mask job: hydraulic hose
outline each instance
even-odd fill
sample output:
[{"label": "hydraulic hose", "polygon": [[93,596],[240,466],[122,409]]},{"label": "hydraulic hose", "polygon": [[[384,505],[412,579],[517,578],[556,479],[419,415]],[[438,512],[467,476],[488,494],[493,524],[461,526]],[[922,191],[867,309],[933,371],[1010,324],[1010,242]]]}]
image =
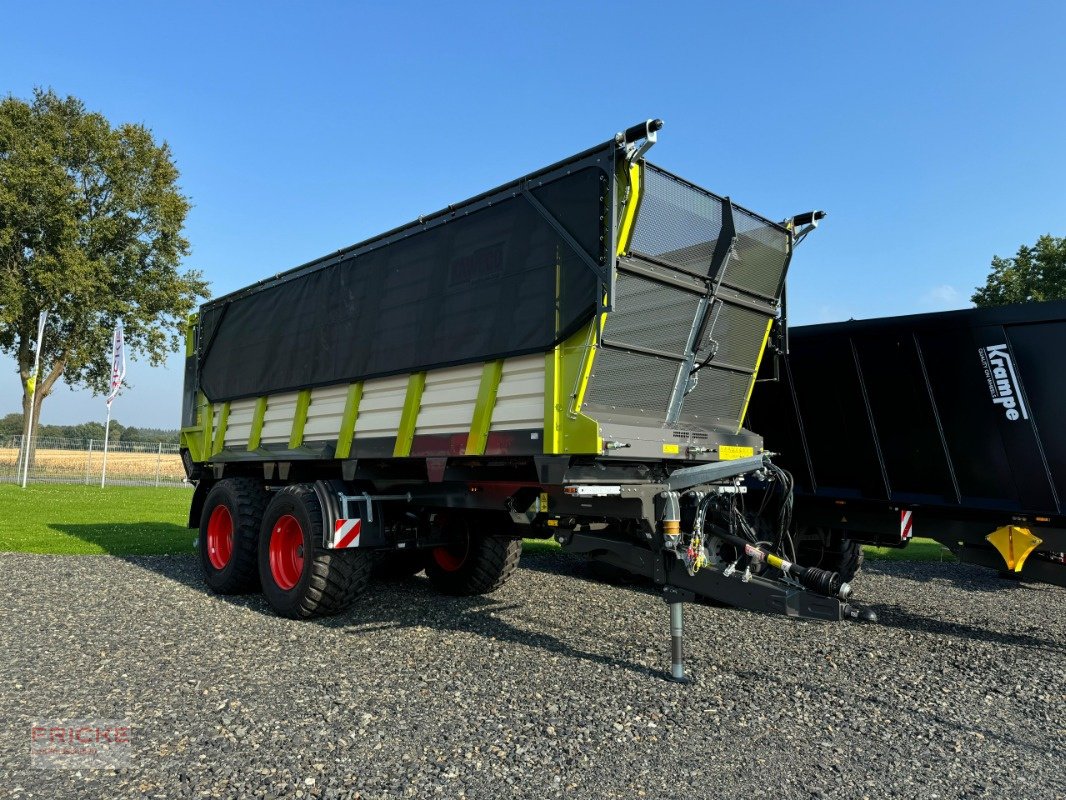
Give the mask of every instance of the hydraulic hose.
[{"label": "hydraulic hose", "polygon": [[780,557],[727,532],[717,529],[713,533],[736,547],[746,555],[758,561],[763,561],[770,566],[780,570],[794,579],[806,588],[823,595],[846,600],[851,596],[852,591],[850,585],[842,580],[838,573],[824,570],[814,567],[803,567]]}]

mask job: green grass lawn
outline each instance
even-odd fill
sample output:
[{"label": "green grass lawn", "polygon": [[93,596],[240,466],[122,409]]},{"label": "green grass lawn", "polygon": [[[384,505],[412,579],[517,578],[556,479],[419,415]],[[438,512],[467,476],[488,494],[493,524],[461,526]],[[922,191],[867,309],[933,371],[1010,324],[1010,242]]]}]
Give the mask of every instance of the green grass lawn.
[{"label": "green grass lawn", "polygon": [[[58,484],[49,485],[31,484],[25,489],[6,484],[0,486],[0,552],[21,552],[63,554],[192,554],[196,532],[185,527],[192,492],[181,488],[105,487]],[[923,561],[953,561],[954,557],[934,540],[916,538],[904,549],[866,547],[867,559]],[[559,551],[558,543],[550,540],[526,540],[525,553],[547,553]]]},{"label": "green grass lawn", "polygon": [[192,492],[185,488],[115,487],[32,483],[25,489],[11,484],[0,485],[0,551],[65,554],[147,554],[192,553],[195,531],[185,528]]},{"label": "green grass lawn", "polygon": [[868,546],[864,547],[866,560],[917,561],[938,561],[953,562],[957,560],[955,556],[950,551],[935,540],[916,537],[903,549]]}]

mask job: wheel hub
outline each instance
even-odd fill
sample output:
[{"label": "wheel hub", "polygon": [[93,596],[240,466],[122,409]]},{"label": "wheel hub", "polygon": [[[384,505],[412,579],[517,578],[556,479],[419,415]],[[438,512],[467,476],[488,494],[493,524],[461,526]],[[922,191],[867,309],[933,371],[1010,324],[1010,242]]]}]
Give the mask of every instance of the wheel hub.
[{"label": "wheel hub", "polygon": [[231,513],[226,505],[220,504],[214,508],[209,519],[206,540],[208,558],[212,567],[217,570],[221,570],[225,568],[231,559],[233,550],[233,522]]},{"label": "wheel hub", "polygon": [[269,563],[272,577],[279,588],[286,591],[293,589],[299,582],[304,570],[304,539],[302,527],[294,516],[287,514],[277,520],[272,531],[269,546]]}]

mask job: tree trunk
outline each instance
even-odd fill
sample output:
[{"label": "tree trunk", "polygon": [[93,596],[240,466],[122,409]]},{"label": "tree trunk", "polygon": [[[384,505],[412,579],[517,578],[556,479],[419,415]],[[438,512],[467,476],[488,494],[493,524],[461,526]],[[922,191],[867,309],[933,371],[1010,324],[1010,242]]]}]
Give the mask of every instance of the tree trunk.
[{"label": "tree trunk", "polygon": [[[24,448],[22,452],[25,453],[25,446],[30,446],[29,459],[28,463],[31,470],[34,465],[36,452],[36,441],[39,437],[40,418],[43,402],[48,393],[38,390],[32,397],[33,405],[31,418],[30,408],[31,398],[24,389],[22,405],[23,417],[23,436]],[[32,418],[32,439],[27,443],[28,428],[27,421]]]},{"label": "tree trunk", "polygon": [[[23,422],[23,458],[25,458],[25,448],[30,447],[27,471],[34,467],[35,459],[36,441],[39,436],[40,416],[44,400],[50,395],[54,385],[65,369],[65,358],[60,358],[53,364],[48,376],[42,380],[39,376],[33,395],[29,394],[25,382],[30,373],[30,366],[21,366],[20,371],[23,381],[23,396],[22,400]],[[28,422],[32,418],[32,441],[27,441],[28,427]]]}]

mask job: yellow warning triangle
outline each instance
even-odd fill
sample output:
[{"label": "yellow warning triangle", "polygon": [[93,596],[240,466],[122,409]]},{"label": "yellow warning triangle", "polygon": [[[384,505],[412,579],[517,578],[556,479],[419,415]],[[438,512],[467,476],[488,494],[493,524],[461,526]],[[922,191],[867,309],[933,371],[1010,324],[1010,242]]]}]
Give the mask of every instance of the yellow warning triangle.
[{"label": "yellow warning triangle", "polygon": [[1008,570],[1016,572],[1021,572],[1028,555],[1038,546],[1042,543],[1041,539],[1032,534],[1028,529],[1011,525],[999,528],[984,538],[993,545],[1005,560]]}]

